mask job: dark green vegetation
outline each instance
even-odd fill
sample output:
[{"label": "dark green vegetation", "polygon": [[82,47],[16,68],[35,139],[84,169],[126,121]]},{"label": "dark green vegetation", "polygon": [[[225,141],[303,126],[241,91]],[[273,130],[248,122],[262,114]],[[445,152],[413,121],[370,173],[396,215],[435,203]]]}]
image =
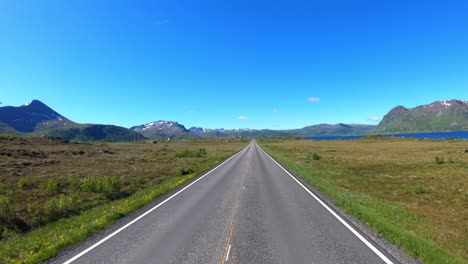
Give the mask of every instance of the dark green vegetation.
[{"label": "dark green vegetation", "polygon": [[281,163],[324,193],[348,213],[360,219],[393,243],[402,248],[425,263],[468,263],[467,237],[468,203],[468,154],[461,151],[468,147],[468,142],[461,140],[438,141],[373,137],[358,140],[346,141],[270,140],[259,140],[260,145]]},{"label": "dark green vegetation", "polygon": [[175,157],[178,158],[190,158],[197,157],[199,158],[207,155],[207,153],[205,149],[203,148],[196,150],[186,150],[178,152],[175,153]]},{"label": "dark green vegetation", "polygon": [[18,136],[0,135],[0,241],[0,263],[34,263],[49,258],[65,247],[81,241],[88,235],[100,230],[121,217],[139,208],[198,174],[207,170],[238,151],[247,144],[248,140],[217,139],[164,142],[156,144],[148,143],[68,143],[52,138],[24,138]]},{"label": "dark green vegetation", "polygon": [[448,101],[436,101],[431,104],[419,106],[414,108],[406,108],[402,106],[398,106],[391,110],[382,120],[375,130],[376,132],[385,133],[396,132],[429,131],[460,130],[468,130],[468,101],[458,100],[450,100]]},{"label": "dark green vegetation", "polygon": [[[124,142],[133,141],[135,138],[135,133],[132,131],[126,128],[110,125],[98,125],[91,124],[87,125],[74,125],[73,127],[65,129],[58,129],[47,131],[48,132],[43,131],[40,133],[45,133],[46,135],[59,137],[65,140],[74,141],[97,141],[120,142]],[[147,139],[140,135],[140,140]]]}]

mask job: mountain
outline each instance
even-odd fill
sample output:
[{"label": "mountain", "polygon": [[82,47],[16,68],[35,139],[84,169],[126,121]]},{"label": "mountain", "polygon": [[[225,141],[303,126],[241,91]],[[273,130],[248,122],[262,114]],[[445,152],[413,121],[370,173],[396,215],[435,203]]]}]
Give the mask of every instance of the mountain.
[{"label": "mountain", "polygon": [[402,132],[433,131],[464,130],[468,130],[468,101],[464,100],[454,100],[444,100],[436,101],[430,104],[418,106],[413,108],[406,108],[400,105],[394,108],[386,114],[382,120],[378,125],[375,132],[379,133]]},{"label": "mountain", "polygon": [[268,137],[289,136],[286,132],[278,130],[260,129],[262,130],[256,129],[211,129],[196,127],[191,127],[189,131],[203,138],[218,137]]},{"label": "mountain", "polygon": [[375,127],[374,125],[349,124],[344,124],[341,123],[337,124],[323,124],[308,126],[301,129],[286,130],[291,135],[304,137],[325,136],[348,135],[364,135],[372,133]]},{"label": "mountain", "polygon": [[204,138],[213,137],[231,137],[235,136],[250,137],[278,137],[291,136],[308,137],[319,136],[342,135],[357,135],[370,134],[375,127],[372,125],[356,125],[338,124],[334,125],[326,124],[309,126],[299,129],[284,130],[254,129],[210,129],[198,127],[193,127],[189,129],[189,132]]},{"label": "mountain", "polygon": [[182,125],[176,122],[172,121],[159,120],[142,125],[131,127],[130,130],[137,132],[141,134],[146,137],[153,139],[164,139],[168,138],[175,139],[187,139],[200,138],[196,133],[193,133],[188,130]]},{"label": "mountain", "polygon": [[231,137],[254,137],[258,138],[271,137],[285,137],[290,136],[309,137],[318,136],[341,135],[361,135],[370,134],[375,127],[372,125],[356,125],[338,124],[334,125],[324,124],[309,126],[300,129],[284,130],[256,129],[213,129],[198,127],[192,127],[187,129],[182,125],[176,122],[160,120],[143,125],[131,127],[131,130],[138,132],[149,138],[155,139],[166,138],[182,139],[193,138]]},{"label": "mountain", "polygon": [[[127,128],[111,125],[85,124],[65,129],[58,129],[49,131],[45,134],[52,136],[57,136],[62,138],[66,140],[83,141],[98,141],[98,140],[119,142],[122,141],[126,142],[135,140],[135,133]],[[146,139],[145,137],[140,135],[140,140]]]},{"label": "mountain", "polygon": [[193,134],[199,135],[199,136],[203,134],[205,131],[206,130],[200,127],[190,127],[188,131]]},{"label": "mountain", "polygon": [[19,107],[8,106],[0,107],[0,121],[17,131],[25,133],[33,132],[39,130],[54,129],[67,126],[74,125],[75,123],[62,116],[43,103],[37,100],[33,100],[30,104],[26,104]]},{"label": "mountain", "polygon": [[122,141],[132,141],[137,134],[141,134],[140,139],[150,138],[155,139],[191,139],[215,137],[275,137],[294,136],[305,137],[343,135],[365,135],[379,133],[461,130],[468,130],[468,100],[439,100],[430,104],[411,108],[400,106],[393,108],[382,120],[378,126],[353,124],[323,124],[308,126],[298,129],[284,130],[254,129],[211,129],[199,127],[193,127],[186,129],[183,125],[173,121],[160,120],[133,127],[129,129],[111,125],[89,124],[79,124],[68,119],[38,100],[34,100],[29,104],[18,107],[6,106],[0,108],[0,133],[26,135],[47,135],[58,136],[68,140],[91,141],[99,140]]},{"label": "mountain", "polygon": [[82,124],[74,122],[66,118],[49,107],[45,104],[38,100],[34,100],[29,104],[18,107],[8,106],[0,107],[0,133],[10,134],[58,136],[66,140],[89,141],[101,140],[118,141],[131,141],[134,137],[134,132],[126,128],[110,125]]}]

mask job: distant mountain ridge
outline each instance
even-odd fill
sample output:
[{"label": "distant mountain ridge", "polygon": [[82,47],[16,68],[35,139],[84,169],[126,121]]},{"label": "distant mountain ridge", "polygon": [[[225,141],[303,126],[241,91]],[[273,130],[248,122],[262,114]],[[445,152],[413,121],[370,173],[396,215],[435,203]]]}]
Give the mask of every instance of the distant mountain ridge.
[{"label": "distant mountain ridge", "polygon": [[173,121],[161,120],[127,128],[112,125],[84,124],[76,123],[68,119],[38,100],[34,100],[29,104],[18,107],[6,106],[0,108],[0,133],[27,135],[49,135],[58,136],[68,140],[91,141],[99,140],[122,141],[132,141],[136,134],[141,134],[140,139],[191,139],[215,137],[279,137],[290,136],[305,137],[328,136],[359,135],[366,135],[386,133],[435,131],[468,130],[468,100],[442,100],[412,108],[406,108],[402,106],[397,106],[387,113],[378,125],[346,124],[321,124],[303,127],[299,129],[281,130],[259,129],[214,129],[198,127],[192,127],[188,129],[183,125]]},{"label": "distant mountain ridge", "polygon": [[332,124],[334,125],[326,124],[322,124],[309,126],[299,129],[288,130],[288,133],[297,136],[307,137],[324,136],[351,135],[364,135],[372,133],[372,132],[375,127],[374,125],[352,124],[346,124],[341,123],[337,124]]},{"label": "distant mountain ridge", "polygon": [[27,135],[37,135],[58,136],[66,140],[93,141],[99,140],[122,141],[131,141],[134,137],[134,132],[126,128],[110,125],[81,124],[71,121],[38,100],[33,100],[30,104],[26,104],[22,106],[16,107],[10,106],[0,107],[0,133]]},{"label": "distant mountain ridge", "polygon": [[160,120],[143,125],[132,127],[131,129],[153,139],[168,138],[180,139],[187,138],[200,138],[223,137],[282,137],[289,136],[308,137],[321,136],[344,135],[358,135],[369,134],[376,126],[370,125],[338,124],[334,125],[324,124],[309,126],[300,129],[282,130],[258,129],[213,129],[198,127],[192,127],[187,130],[184,126],[176,122]]},{"label": "distant mountain ridge", "polygon": [[394,108],[387,113],[375,129],[375,132],[380,133],[405,132],[432,131],[466,130],[468,129],[468,101],[452,99],[453,100],[442,100],[436,101],[430,104],[423,105],[412,108],[407,108],[401,105]]}]

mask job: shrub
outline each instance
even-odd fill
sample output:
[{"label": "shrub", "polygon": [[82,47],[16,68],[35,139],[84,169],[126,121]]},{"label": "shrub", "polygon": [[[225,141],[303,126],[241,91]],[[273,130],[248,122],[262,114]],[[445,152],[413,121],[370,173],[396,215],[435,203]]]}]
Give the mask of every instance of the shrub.
[{"label": "shrub", "polygon": [[13,208],[8,197],[1,195],[0,198],[0,223],[6,223],[10,221],[14,215]]},{"label": "shrub", "polygon": [[81,183],[81,190],[87,192],[104,193],[105,197],[111,199],[115,199],[121,197],[123,193],[121,191],[122,184],[120,178],[114,176],[112,177],[105,176],[103,177],[88,177],[83,179]]},{"label": "shrub", "polygon": [[443,164],[444,162],[444,161],[443,157],[440,157],[436,156],[435,159],[435,163],[438,164]]},{"label": "shrub", "polygon": [[50,179],[47,183],[46,187],[46,191],[50,193],[58,193],[59,191],[59,186],[58,182],[54,179]]},{"label": "shrub", "polygon": [[81,190],[81,182],[79,178],[74,176],[70,176],[68,179],[68,184],[70,189],[76,192]]},{"label": "shrub", "polygon": [[80,186],[80,190],[86,192],[100,192],[101,190],[100,181],[96,178],[98,177],[87,177],[83,179],[82,178]]},{"label": "shrub", "polygon": [[315,153],[308,153],[307,155],[307,159],[309,160],[313,160],[317,161],[321,159],[321,157]]},{"label": "shrub", "polygon": [[423,194],[428,193],[428,190],[426,189],[421,185],[416,185],[414,188],[415,195],[416,194]]},{"label": "shrub", "polygon": [[199,153],[204,156],[208,155],[207,154],[206,149],[205,148],[201,148],[200,150],[199,148]]},{"label": "shrub", "polygon": [[6,185],[0,182],[0,195],[6,193],[7,189],[7,187],[5,186]]},{"label": "shrub", "polygon": [[188,175],[194,173],[194,170],[189,168],[190,169],[183,168],[180,170],[180,174],[183,175]]},{"label": "shrub", "polygon": [[0,139],[7,140],[11,141],[16,139],[16,136],[5,134],[0,134]]},{"label": "shrub", "polygon": [[27,178],[21,178],[20,180],[19,178],[18,184],[18,188],[22,190],[24,190],[30,187],[31,187],[31,183],[29,179]]},{"label": "shrub", "polygon": [[199,158],[207,155],[206,149],[202,148],[198,150],[186,150],[178,152],[175,153],[175,157],[178,158],[190,158],[195,157]]},{"label": "shrub", "polygon": [[61,194],[58,198],[53,198],[48,201],[45,206],[44,211],[45,218],[46,222],[56,221],[61,218],[65,217],[69,215],[77,210],[77,199],[75,195],[65,195]]},{"label": "shrub", "polygon": [[122,184],[120,178],[113,176],[115,177],[104,177],[103,180],[103,192],[107,199],[116,199],[122,196],[123,193],[121,192]]}]

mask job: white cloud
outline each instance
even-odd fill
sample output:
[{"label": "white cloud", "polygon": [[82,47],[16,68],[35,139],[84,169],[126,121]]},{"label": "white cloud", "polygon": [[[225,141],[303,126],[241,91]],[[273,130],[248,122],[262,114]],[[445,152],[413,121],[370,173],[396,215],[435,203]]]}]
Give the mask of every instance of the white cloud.
[{"label": "white cloud", "polygon": [[320,98],[316,97],[309,97],[307,100],[307,101],[313,103],[321,101],[320,100]]},{"label": "white cloud", "polygon": [[378,122],[382,120],[382,118],[380,117],[374,116],[369,118],[368,117],[368,121]]},{"label": "white cloud", "polygon": [[246,116],[240,116],[236,119],[241,120],[248,120],[248,117]]},{"label": "white cloud", "polygon": [[279,110],[275,108],[275,109],[272,110],[273,113],[278,113],[279,111]]}]

